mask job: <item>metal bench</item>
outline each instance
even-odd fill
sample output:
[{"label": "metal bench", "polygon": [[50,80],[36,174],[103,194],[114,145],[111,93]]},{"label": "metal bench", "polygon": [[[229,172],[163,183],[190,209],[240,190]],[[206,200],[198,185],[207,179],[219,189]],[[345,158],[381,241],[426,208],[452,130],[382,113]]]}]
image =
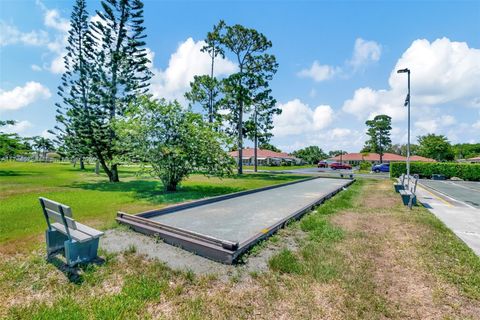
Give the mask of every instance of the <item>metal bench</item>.
[{"label": "metal bench", "polygon": [[404,190],[405,174],[403,174],[397,179],[397,183],[394,183],[394,187],[396,192],[398,193],[400,190]]},{"label": "metal bench", "polygon": [[39,199],[48,228],[46,232],[47,255],[48,257],[53,253],[63,249],[67,264],[72,267],[79,263],[83,263],[91,261],[97,257],[99,239],[103,234],[103,232],[93,229],[78,222],[73,219],[71,208],[63,204],[41,197]]},{"label": "metal bench", "polygon": [[[408,176],[406,177],[407,183],[403,185],[405,186],[403,190],[399,190],[404,205],[408,205],[410,209],[411,209],[413,205],[416,205],[416,189],[418,181],[418,177],[410,176],[410,180]],[[409,181],[411,182],[409,184],[408,181]]]}]

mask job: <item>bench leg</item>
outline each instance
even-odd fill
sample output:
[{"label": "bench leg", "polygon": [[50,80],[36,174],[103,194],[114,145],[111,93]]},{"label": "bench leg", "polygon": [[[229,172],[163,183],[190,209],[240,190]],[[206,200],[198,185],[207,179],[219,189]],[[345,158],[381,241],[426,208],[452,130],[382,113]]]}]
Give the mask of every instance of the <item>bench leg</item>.
[{"label": "bench leg", "polygon": [[58,231],[54,230],[46,230],[45,235],[46,235],[47,255],[48,256],[54,252],[64,248],[64,244],[67,239],[68,241],[68,237]]},{"label": "bench leg", "polygon": [[401,197],[402,197],[402,201],[405,206],[409,205],[410,199],[410,195],[406,194],[402,194]]},{"label": "bench leg", "polygon": [[99,242],[99,238],[96,238],[89,241],[81,243],[79,242],[69,240],[65,241],[65,256],[68,266],[72,267],[79,263],[89,262],[96,258],[98,249]]},{"label": "bench leg", "polygon": [[417,204],[416,198],[416,195],[413,195],[410,200],[411,206],[409,207],[414,206]]}]

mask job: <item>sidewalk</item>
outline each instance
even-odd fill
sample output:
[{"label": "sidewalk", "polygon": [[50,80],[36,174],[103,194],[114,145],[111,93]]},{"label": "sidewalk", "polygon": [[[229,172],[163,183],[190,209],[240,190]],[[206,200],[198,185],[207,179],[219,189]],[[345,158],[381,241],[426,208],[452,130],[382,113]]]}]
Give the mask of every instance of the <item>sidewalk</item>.
[{"label": "sidewalk", "polygon": [[417,196],[417,200],[421,202],[423,206],[427,208],[461,239],[480,257],[480,209],[476,209],[459,201],[449,198],[443,196],[427,189],[419,185],[416,192]]}]

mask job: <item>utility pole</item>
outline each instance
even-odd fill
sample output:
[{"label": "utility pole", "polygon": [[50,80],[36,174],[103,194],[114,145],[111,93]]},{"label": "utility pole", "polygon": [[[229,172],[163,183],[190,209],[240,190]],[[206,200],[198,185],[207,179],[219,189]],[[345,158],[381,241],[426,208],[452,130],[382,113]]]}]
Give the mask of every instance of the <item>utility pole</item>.
[{"label": "utility pole", "polygon": [[397,73],[407,73],[408,79],[408,91],[406,99],[404,105],[408,107],[408,116],[407,143],[407,160],[406,164],[407,170],[407,186],[409,189],[410,179],[410,99],[410,69],[406,68],[404,69],[397,70]]},{"label": "utility pole", "polygon": [[257,153],[258,140],[257,129],[257,107],[255,104],[254,109],[254,149],[254,172],[257,172],[257,164],[258,160]]}]

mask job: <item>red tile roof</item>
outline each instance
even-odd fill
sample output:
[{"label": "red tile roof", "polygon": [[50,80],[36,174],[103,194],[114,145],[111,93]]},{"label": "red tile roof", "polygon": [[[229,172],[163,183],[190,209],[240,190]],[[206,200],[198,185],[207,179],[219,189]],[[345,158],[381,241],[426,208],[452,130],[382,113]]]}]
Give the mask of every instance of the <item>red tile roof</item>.
[{"label": "red tile roof", "polygon": [[[378,161],[381,159],[380,158],[379,154],[375,153],[368,153],[364,154],[360,153],[350,153],[341,156],[340,158],[340,155],[329,159],[337,161],[343,160],[344,161]],[[389,153],[385,153],[383,156],[383,161],[405,161],[406,159],[405,157],[395,154]]]},{"label": "red tile roof", "polygon": [[[376,153],[367,153],[364,155],[361,153],[350,153],[340,156],[340,155],[329,159],[331,160],[338,161],[342,160],[343,161],[380,161],[380,156]],[[406,157],[399,155],[391,153],[384,153],[382,161],[406,161]],[[419,156],[411,156],[411,161],[435,162],[435,160]]]},{"label": "red tile roof", "polygon": [[436,160],[429,158],[424,157],[416,155],[414,155],[410,157],[411,162],[412,161],[427,162],[436,162]]},{"label": "red tile roof", "polygon": [[[270,151],[271,150],[257,149],[257,157],[260,158],[284,158],[295,159],[295,157],[287,153]],[[254,156],[254,148],[245,148],[247,149],[243,149],[242,157],[245,158],[249,158]],[[228,153],[233,157],[238,157],[238,151],[232,151]]]}]

